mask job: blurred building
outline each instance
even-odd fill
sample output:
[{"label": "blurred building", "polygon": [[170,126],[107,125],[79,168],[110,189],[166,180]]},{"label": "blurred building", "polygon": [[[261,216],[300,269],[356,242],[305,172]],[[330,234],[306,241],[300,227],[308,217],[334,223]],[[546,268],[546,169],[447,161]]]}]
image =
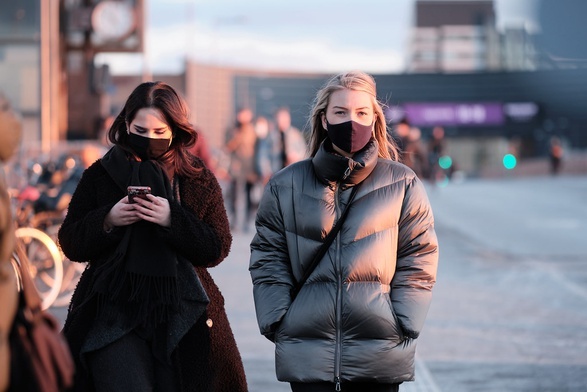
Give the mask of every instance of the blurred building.
[{"label": "blurred building", "polygon": [[[547,155],[549,137],[556,135],[567,141],[574,148],[587,149],[587,68],[581,69],[485,72],[440,74],[436,73],[392,74],[375,75],[380,100],[387,105],[386,117],[392,129],[401,119],[407,119],[411,124],[420,128],[425,139],[429,137],[434,126],[442,126],[451,142],[450,152],[463,170],[472,173],[478,172],[486,165],[501,166],[501,157],[515,145],[518,158],[533,158]],[[293,75],[236,73],[232,79],[233,103],[245,97],[257,115],[270,116],[276,106],[284,105],[292,108],[292,123],[304,130],[308,118],[310,106],[316,92],[331,75],[319,75],[301,74]]]},{"label": "blurred building", "polygon": [[541,29],[540,33],[536,35],[535,40],[540,49],[539,56],[540,68],[553,69],[568,69],[587,68],[587,42],[584,38],[587,32],[585,25],[585,17],[587,13],[587,1],[579,0],[536,0],[538,19]]},{"label": "blurred building", "polygon": [[[47,26],[46,20],[41,27],[41,5],[38,0],[18,1],[2,1],[0,16],[0,90],[7,98],[15,109],[21,114],[23,122],[23,140],[41,140],[41,130],[42,114],[45,114],[45,118],[57,118],[57,112],[48,107],[42,113],[41,102],[41,94],[49,91],[49,86],[46,82],[41,80],[41,61],[46,59],[46,50],[42,47],[41,30]],[[49,34],[55,34],[53,28]]]},{"label": "blurred building", "polygon": [[500,35],[501,69],[507,71],[531,71],[540,68],[540,62],[535,43],[534,37],[523,27],[507,27]]},{"label": "blurred building", "polygon": [[[564,0],[584,4],[571,9],[576,17],[564,19],[561,15],[553,22],[547,16],[559,12],[546,0],[542,9],[543,34],[539,37],[532,36],[523,28],[507,28],[501,33],[496,32],[494,1],[421,1],[415,3],[417,8],[408,73],[375,75],[381,100],[388,105],[386,116],[391,128],[403,118],[421,128],[423,137],[428,138],[433,125],[443,126],[452,146],[452,153],[463,169],[474,172],[484,165],[498,164],[499,157],[514,144],[520,158],[545,155],[550,136],[559,136],[575,148],[587,148],[587,62],[580,58],[587,50],[581,34],[581,11],[587,2]],[[211,148],[220,149],[224,145],[226,131],[234,126],[236,110],[246,106],[256,114],[271,118],[278,107],[290,107],[293,126],[306,130],[310,107],[316,92],[331,75],[305,73],[257,71],[210,65],[187,61],[184,73],[179,75],[111,75],[106,65],[97,66],[95,59],[99,53],[112,52],[143,53],[143,0],[3,0],[0,15],[0,89],[23,116],[25,144],[37,144],[48,150],[53,143],[65,140],[96,138],[108,117],[118,113],[131,91],[143,80],[160,80],[170,84],[185,96],[192,115],[191,120],[204,134]]]},{"label": "blurred building", "polygon": [[442,72],[481,72],[507,70],[531,70],[536,68],[536,57],[532,39],[524,27],[509,27],[502,34],[497,30],[493,0],[468,1],[464,0],[441,1],[435,0],[417,0],[415,4],[415,19],[410,46],[408,71],[413,73]]},{"label": "blurred building", "polygon": [[24,146],[39,146],[46,151],[61,140],[96,138],[101,123],[110,110],[108,87],[111,83],[108,66],[96,66],[94,61],[96,54],[103,52],[142,52],[143,32],[143,0],[22,0],[16,1],[2,0],[0,16],[0,89],[23,116]]}]

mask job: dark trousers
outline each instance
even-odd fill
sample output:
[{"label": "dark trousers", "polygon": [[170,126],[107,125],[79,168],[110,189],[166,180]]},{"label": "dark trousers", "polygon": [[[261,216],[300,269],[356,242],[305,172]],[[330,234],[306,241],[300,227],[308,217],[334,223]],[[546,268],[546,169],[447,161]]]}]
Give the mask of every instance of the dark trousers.
[{"label": "dark trousers", "polygon": [[88,354],[88,363],[92,379],[96,392],[109,392],[122,391],[120,392],[174,391],[178,390],[172,366],[168,364],[162,363],[153,356],[150,342],[142,338],[136,332],[131,332],[120,339],[99,350]]},{"label": "dark trousers", "polygon": [[[369,383],[357,382],[359,383],[341,383],[341,392],[399,392],[399,384],[391,384]],[[290,383],[293,392],[330,392],[335,391],[335,384],[330,382],[320,382],[316,383]]]}]

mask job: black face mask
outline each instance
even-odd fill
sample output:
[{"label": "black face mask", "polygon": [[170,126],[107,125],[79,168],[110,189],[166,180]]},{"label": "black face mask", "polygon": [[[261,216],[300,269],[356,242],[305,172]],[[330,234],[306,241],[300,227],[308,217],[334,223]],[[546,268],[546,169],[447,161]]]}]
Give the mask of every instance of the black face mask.
[{"label": "black face mask", "polygon": [[129,133],[129,143],[135,153],[143,160],[154,160],[159,158],[167,152],[171,143],[171,139],[167,138],[163,139],[159,139],[144,137],[134,133]]},{"label": "black face mask", "polygon": [[333,144],[345,152],[353,154],[366,146],[372,136],[373,125],[363,125],[351,120],[346,122],[335,124],[330,124],[327,120],[327,132],[329,137]]}]

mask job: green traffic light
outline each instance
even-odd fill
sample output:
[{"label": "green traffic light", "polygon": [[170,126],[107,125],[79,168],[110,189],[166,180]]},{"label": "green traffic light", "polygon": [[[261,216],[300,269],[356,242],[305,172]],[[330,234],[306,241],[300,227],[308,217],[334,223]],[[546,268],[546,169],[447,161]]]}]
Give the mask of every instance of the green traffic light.
[{"label": "green traffic light", "polygon": [[452,165],[452,160],[450,156],[443,156],[439,158],[438,163],[441,168],[445,170],[449,169]]},{"label": "green traffic light", "polygon": [[517,164],[517,160],[515,156],[511,154],[505,154],[503,158],[503,164],[505,168],[509,170],[514,169]]}]

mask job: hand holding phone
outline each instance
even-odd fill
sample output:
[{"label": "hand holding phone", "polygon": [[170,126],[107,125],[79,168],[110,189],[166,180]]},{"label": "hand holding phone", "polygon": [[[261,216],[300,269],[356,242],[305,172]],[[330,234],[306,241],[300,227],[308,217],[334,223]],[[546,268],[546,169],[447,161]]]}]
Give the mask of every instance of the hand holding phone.
[{"label": "hand holding phone", "polygon": [[128,186],[127,189],[129,203],[136,203],[135,198],[141,198],[147,200],[147,196],[146,195],[151,193],[151,188],[148,186]]}]

